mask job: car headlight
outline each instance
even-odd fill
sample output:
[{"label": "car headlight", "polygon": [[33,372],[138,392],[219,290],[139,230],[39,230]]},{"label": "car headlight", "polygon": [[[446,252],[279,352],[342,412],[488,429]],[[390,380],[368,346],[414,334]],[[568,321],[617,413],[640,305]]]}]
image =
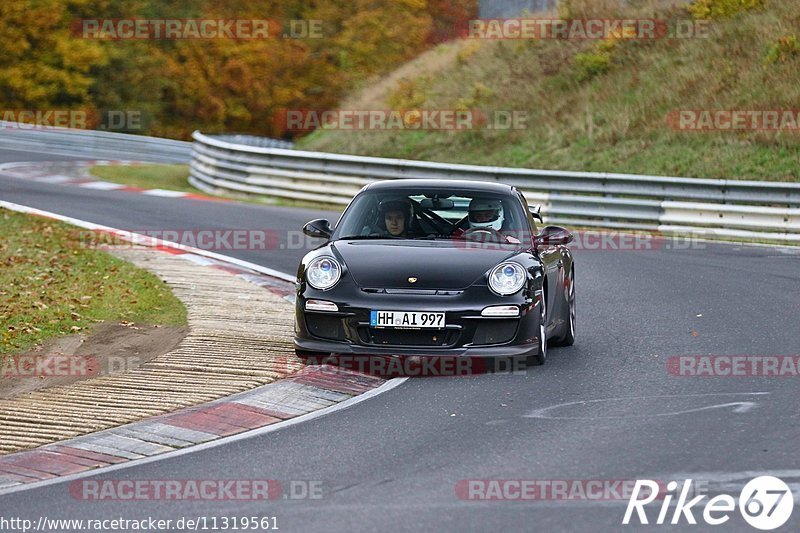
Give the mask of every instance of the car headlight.
[{"label": "car headlight", "polygon": [[309,284],[314,288],[320,290],[326,290],[332,288],[340,280],[342,269],[338,262],[333,257],[320,257],[312,261],[309,265],[306,271],[306,278]]},{"label": "car headlight", "polygon": [[525,284],[527,277],[525,269],[520,264],[512,262],[505,262],[495,267],[489,274],[489,288],[499,295],[504,296],[513,294],[519,291]]}]

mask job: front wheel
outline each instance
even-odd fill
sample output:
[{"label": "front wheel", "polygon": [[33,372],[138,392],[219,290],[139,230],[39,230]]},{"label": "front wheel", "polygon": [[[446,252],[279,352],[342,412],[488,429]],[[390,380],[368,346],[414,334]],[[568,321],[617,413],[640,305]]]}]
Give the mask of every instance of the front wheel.
[{"label": "front wheel", "polygon": [[552,344],[556,346],[570,346],[574,344],[575,340],[576,306],[574,271],[573,267],[568,278],[569,286],[566,292],[566,304],[567,311],[563,326],[564,332],[561,338]]},{"label": "front wheel", "polygon": [[540,320],[538,340],[539,340],[537,353],[528,358],[528,364],[539,365],[545,364],[547,357],[547,346],[548,342],[546,328],[546,318],[547,314],[546,309],[546,298],[543,291],[540,303]]}]

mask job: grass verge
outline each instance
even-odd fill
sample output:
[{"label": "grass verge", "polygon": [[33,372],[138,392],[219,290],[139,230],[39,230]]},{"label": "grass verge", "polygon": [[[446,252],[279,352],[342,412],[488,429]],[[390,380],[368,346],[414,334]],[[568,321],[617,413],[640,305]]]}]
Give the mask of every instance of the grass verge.
[{"label": "grass verge", "polygon": [[170,326],[179,326],[187,324],[186,309],[165,283],[152,274],[101,251],[88,248],[84,237],[87,232],[59,222],[0,209],[0,231],[4,237],[0,244],[0,357],[19,353],[52,337],[81,332],[102,321],[122,321]]}]

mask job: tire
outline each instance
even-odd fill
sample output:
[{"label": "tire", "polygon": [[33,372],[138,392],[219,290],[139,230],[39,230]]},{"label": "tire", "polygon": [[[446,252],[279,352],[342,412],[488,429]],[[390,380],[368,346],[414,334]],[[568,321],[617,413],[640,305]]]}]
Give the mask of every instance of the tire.
[{"label": "tire", "polygon": [[546,318],[547,314],[546,307],[546,297],[543,291],[540,307],[539,345],[535,354],[528,357],[527,361],[528,365],[536,365],[540,366],[546,363],[547,356],[547,348],[548,342],[546,330]]},{"label": "tire", "polygon": [[566,306],[567,310],[564,325],[564,333],[557,341],[553,342],[553,346],[572,346],[575,341],[576,309],[576,302],[574,274],[574,267],[570,272],[570,284],[568,292],[566,296]]}]

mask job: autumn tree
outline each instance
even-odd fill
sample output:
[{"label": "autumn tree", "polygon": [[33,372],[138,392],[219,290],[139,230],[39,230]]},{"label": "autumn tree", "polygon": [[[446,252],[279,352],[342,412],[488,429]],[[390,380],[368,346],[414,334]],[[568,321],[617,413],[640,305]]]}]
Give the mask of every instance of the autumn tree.
[{"label": "autumn tree", "polygon": [[[55,108],[135,110],[145,117],[146,133],[187,139],[193,130],[230,131],[279,136],[285,132],[275,128],[274,113],[283,108],[327,109],[335,107],[348,90],[364,80],[386,72],[411,59],[432,44],[453,37],[459,21],[476,15],[476,0],[170,0],[6,0],[0,3],[0,108],[47,109]],[[88,39],[73,31],[76,20],[91,19],[176,19],[199,18],[228,19],[259,19],[321,21],[323,38],[284,38],[283,32],[266,39],[110,40]]]},{"label": "autumn tree", "polygon": [[84,9],[96,0],[14,0],[0,2],[0,105],[5,109],[42,109],[92,106],[91,88],[96,81],[92,70],[107,64],[107,55],[99,43],[75,38],[71,36],[72,13]]}]

